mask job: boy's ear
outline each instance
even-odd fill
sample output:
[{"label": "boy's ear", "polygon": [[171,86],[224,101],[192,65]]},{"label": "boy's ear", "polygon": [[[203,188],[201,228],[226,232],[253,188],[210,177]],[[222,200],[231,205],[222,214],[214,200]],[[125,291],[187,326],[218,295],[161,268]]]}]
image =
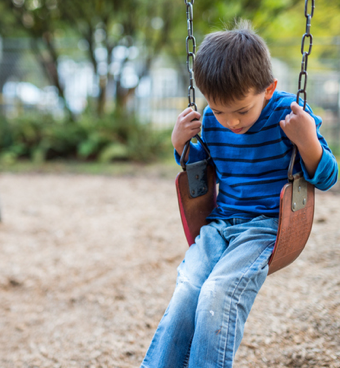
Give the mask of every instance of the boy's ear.
[{"label": "boy's ear", "polygon": [[274,93],[276,89],[277,85],[277,79],[273,79],[275,80],[266,88],[265,93],[265,98],[266,100],[270,100]]}]

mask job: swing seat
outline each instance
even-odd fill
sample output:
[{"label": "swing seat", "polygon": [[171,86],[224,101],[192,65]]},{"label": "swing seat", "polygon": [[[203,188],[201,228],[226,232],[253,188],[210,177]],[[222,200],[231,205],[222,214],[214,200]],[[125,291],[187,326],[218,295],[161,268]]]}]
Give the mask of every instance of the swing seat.
[{"label": "swing seat", "polygon": [[[313,185],[305,181],[301,172],[294,175],[293,181],[288,183],[282,188],[280,196],[280,204],[278,230],[277,237],[273,252],[269,262],[269,270],[268,275],[285,267],[292,263],[302,252],[308,240],[312,228],[314,216],[315,196],[315,189]],[[293,206],[298,204],[299,199],[304,206],[294,211]],[[301,187],[301,183],[305,188],[306,196],[300,197]]]},{"label": "swing seat", "polygon": [[[269,270],[268,275],[273,273],[289,265],[300,255],[306,244],[312,228],[314,213],[315,196],[314,195],[314,186],[305,181],[301,173],[293,175],[293,180],[288,183],[282,188],[280,196],[280,206],[277,238],[272,255],[269,261]],[[214,168],[208,164],[207,171],[207,182],[208,186],[206,194],[194,198],[190,193],[188,175],[186,171],[179,173],[176,178],[176,188],[180,213],[184,231],[189,247],[193,244],[197,235],[199,235],[201,227],[208,223],[206,218],[216,206],[216,176]]]},{"label": "swing seat", "polygon": [[197,235],[199,235],[201,227],[209,223],[206,218],[213,210],[217,206],[216,201],[217,194],[216,187],[216,174],[214,169],[211,165],[207,165],[207,181],[208,191],[202,195],[194,198],[190,193],[188,175],[187,171],[180,172],[176,178],[176,188],[179,207],[182,223],[186,238],[190,247],[194,243]]}]

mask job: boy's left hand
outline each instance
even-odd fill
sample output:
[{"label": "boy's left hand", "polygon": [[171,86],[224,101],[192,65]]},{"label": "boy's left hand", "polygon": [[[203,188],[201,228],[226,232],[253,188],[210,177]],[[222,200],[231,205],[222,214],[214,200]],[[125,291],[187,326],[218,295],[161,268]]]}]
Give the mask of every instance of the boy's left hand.
[{"label": "boy's left hand", "polygon": [[280,126],[287,136],[297,147],[303,161],[310,176],[313,177],[319,162],[322,156],[323,150],[318,139],[315,122],[313,118],[307,113],[295,101],[291,105],[292,112],[285,117],[285,120],[280,120]]},{"label": "boy's left hand", "polygon": [[318,140],[316,130],[315,121],[309,114],[304,111],[302,107],[295,102],[294,101],[291,105],[292,112],[290,114],[286,115],[285,120],[280,120],[280,125],[283,130],[287,136],[298,148],[303,147],[309,144],[314,141]]}]

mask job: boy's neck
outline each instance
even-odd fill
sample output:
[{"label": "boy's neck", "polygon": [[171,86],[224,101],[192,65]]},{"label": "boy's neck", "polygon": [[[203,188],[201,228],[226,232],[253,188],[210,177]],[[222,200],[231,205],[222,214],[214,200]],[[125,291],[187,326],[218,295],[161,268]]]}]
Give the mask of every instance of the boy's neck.
[{"label": "boy's neck", "polygon": [[263,105],[262,110],[265,108],[269,101],[270,100],[265,99]]}]

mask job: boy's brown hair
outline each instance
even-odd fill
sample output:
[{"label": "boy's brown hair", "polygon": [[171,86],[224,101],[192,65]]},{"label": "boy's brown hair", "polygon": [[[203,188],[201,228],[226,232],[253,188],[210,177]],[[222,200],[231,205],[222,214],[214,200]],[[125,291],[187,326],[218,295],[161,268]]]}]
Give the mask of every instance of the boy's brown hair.
[{"label": "boy's brown hair", "polygon": [[251,28],[250,22],[242,21],[237,25],[235,29],[211,33],[206,36],[201,44],[195,60],[194,69],[196,85],[206,97],[216,102],[228,103],[237,100],[242,100],[248,93],[251,88],[255,94],[263,92],[274,80],[270,58],[270,53],[263,39],[256,34]]}]

